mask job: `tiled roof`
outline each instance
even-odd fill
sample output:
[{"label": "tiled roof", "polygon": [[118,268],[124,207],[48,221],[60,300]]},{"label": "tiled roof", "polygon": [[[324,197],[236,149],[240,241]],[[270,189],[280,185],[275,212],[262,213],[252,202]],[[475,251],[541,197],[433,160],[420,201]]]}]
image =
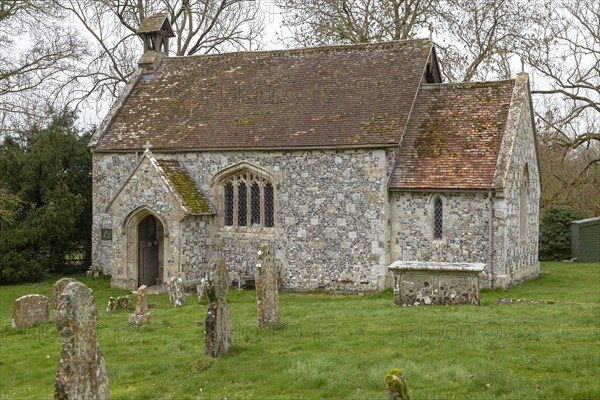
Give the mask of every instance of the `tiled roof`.
[{"label": "tiled roof", "polygon": [[[145,18],[140,24],[139,29],[135,32],[138,34],[145,33],[149,33],[161,31],[169,15],[165,12],[163,12]],[[170,27],[167,30],[172,34]]]},{"label": "tiled roof", "polygon": [[421,189],[485,189],[493,187],[493,180],[506,123],[514,85],[514,80],[497,82],[423,85],[419,92],[416,104],[400,148],[397,162],[389,182],[389,188],[402,190]]},{"label": "tiled roof", "polygon": [[180,203],[186,210],[189,214],[200,215],[215,214],[216,210],[209,198],[190,175],[185,167],[178,160],[162,159],[156,159],[156,162],[162,174],[168,179],[168,183],[174,191]]},{"label": "tiled roof", "polygon": [[106,130],[99,138],[96,151],[140,150],[148,140],[156,151],[171,149],[216,149],[332,147],[391,146],[399,143],[411,107],[433,46],[429,40],[411,40],[378,44],[343,46],[262,52],[253,52],[165,58],[152,79],[138,81]]}]

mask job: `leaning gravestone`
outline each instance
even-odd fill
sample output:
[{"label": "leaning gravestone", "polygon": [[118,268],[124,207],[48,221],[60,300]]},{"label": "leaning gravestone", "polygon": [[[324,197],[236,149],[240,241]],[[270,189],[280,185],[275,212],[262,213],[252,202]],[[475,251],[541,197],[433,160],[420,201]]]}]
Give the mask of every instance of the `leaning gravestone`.
[{"label": "leaning gravestone", "polygon": [[139,326],[144,325],[150,323],[151,318],[151,314],[148,310],[147,299],[147,285],[143,285],[138,288],[137,292],[136,307],[134,314],[129,314],[129,323],[134,324]]},{"label": "leaning gravestone", "polygon": [[49,322],[49,313],[50,301],[48,297],[37,294],[30,294],[16,299],[13,304],[12,325],[13,328],[25,328]]},{"label": "leaning gravestone", "polygon": [[280,321],[278,294],[278,287],[276,266],[270,248],[268,244],[261,244],[258,253],[258,260],[255,271],[255,281],[258,319],[259,327],[272,327],[278,325]]},{"label": "leaning gravestone", "polygon": [[205,290],[208,301],[208,309],[205,321],[204,337],[205,345],[205,355],[215,357],[228,352],[232,344],[232,325],[231,314],[227,302],[227,295],[229,283],[229,276],[225,264],[223,260],[219,260],[214,266],[214,276],[208,279]]},{"label": "leaning gravestone", "polygon": [[175,307],[179,307],[185,304],[185,289],[184,284],[181,278],[172,277],[168,280],[167,284],[167,288],[169,295],[170,303]]},{"label": "leaning gravestone", "polygon": [[386,387],[388,395],[388,400],[410,400],[410,397],[405,377],[404,376],[400,369],[394,368],[388,372],[385,379],[386,383]]},{"label": "leaning gravestone", "polygon": [[56,372],[56,377],[54,399],[74,399],[72,400],[85,399],[100,400],[109,398],[108,378],[104,360],[96,338],[97,307],[92,290],[80,282],[73,282],[68,284],[60,296],[55,318],[55,324],[61,339],[61,353]]},{"label": "leaning gravestone", "polygon": [[54,284],[52,290],[53,293],[54,309],[55,314],[58,306],[59,298],[59,297],[65,288],[69,283],[76,282],[76,280],[72,278],[61,278]]}]

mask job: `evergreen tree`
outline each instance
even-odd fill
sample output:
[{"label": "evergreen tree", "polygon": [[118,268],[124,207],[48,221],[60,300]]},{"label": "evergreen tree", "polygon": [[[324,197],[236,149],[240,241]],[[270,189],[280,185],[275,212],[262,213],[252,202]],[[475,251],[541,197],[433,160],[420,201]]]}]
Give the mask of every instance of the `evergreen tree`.
[{"label": "evergreen tree", "polygon": [[539,260],[563,260],[571,258],[571,221],[577,220],[584,217],[579,211],[566,207],[558,207],[546,210],[543,214],[540,225],[539,256]]},{"label": "evergreen tree", "polygon": [[82,258],[81,268],[88,267],[91,247],[91,155],[87,147],[90,135],[78,131],[74,126],[75,114],[68,110],[52,116],[50,123],[44,127],[33,127],[22,135],[26,139],[19,141],[7,137],[0,146],[0,187],[17,197],[19,207],[12,206],[11,220],[0,220],[0,283],[40,280],[50,274],[57,274],[69,269],[70,260]]}]

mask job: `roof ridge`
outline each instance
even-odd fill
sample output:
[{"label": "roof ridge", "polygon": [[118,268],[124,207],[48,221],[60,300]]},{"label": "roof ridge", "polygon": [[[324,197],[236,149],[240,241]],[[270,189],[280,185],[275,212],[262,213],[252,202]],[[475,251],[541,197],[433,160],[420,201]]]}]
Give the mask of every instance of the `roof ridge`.
[{"label": "roof ridge", "polygon": [[250,56],[254,57],[258,56],[283,55],[290,55],[308,53],[329,52],[349,50],[359,50],[373,48],[393,48],[410,43],[417,43],[428,44],[433,47],[433,43],[430,39],[422,38],[417,38],[413,39],[409,39],[370,43],[362,43],[342,44],[326,46],[317,46],[269,50],[247,51],[234,51],[228,52],[170,57],[166,57],[164,61],[194,58],[219,57],[226,57],[224,56],[237,57]]},{"label": "roof ridge", "polygon": [[513,78],[511,79],[507,79],[491,81],[480,81],[458,82],[429,83],[425,83],[421,85],[421,88],[426,89],[441,89],[449,87],[467,88],[488,87],[495,86],[503,84],[513,83],[514,85],[515,79]]}]

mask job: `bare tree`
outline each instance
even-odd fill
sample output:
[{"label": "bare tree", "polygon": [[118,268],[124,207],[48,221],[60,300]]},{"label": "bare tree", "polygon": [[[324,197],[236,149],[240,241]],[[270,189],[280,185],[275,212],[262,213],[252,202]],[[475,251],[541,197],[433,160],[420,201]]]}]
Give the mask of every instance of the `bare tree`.
[{"label": "bare tree", "polygon": [[[595,143],[600,143],[600,2],[593,0],[569,0],[556,4],[551,18],[546,24],[540,25],[538,34],[529,40],[521,52],[523,58],[533,68],[535,73],[544,79],[535,87],[533,93],[542,98],[541,105],[542,111],[537,114],[539,129],[549,137],[552,143],[571,148],[589,147]],[[589,161],[590,165],[600,163],[600,156],[596,151],[597,156]]]},{"label": "bare tree", "polygon": [[73,78],[73,82],[83,80],[88,84],[77,86],[77,92],[71,94],[76,101],[83,101],[91,96],[93,100],[111,99],[117,96],[124,83],[128,81],[134,71],[142,50],[141,42],[135,33],[141,21],[145,17],[161,11],[167,11],[176,36],[174,45],[169,49],[179,56],[220,52],[233,49],[240,50],[252,50],[260,47],[264,24],[259,15],[260,10],[255,3],[242,0],[134,0],[51,0],[59,7],[73,15],[77,24],[83,27],[84,32],[91,42],[92,54],[85,74]]},{"label": "bare tree", "polygon": [[276,4],[280,9],[284,18],[284,25],[291,33],[291,37],[282,38],[289,44],[304,46],[375,42],[389,40],[400,40],[414,37],[418,31],[426,27],[426,21],[431,11],[432,0],[276,0]]},{"label": "bare tree", "polygon": [[544,23],[550,14],[549,1],[524,2],[517,0],[448,0],[439,4],[436,8],[431,21],[434,27],[434,38],[441,56],[442,72],[448,80],[453,82],[464,81],[498,79],[508,79],[514,76],[513,69],[518,48],[522,47],[523,40],[534,34],[538,25]]},{"label": "bare tree", "polygon": [[540,173],[543,186],[539,205],[542,210],[549,208],[566,206],[576,209],[586,216],[590,217],[600,215],[600,198],[597,193],[600,186],[600,165],[591,162],[600,158],[600,146],[598,142],[593,143],[587,148],[572,149],[567,147],[557,146],[551,136],[540,134],[538,150],[540,162]]},{"label": "bare tree", "polygon": [[[55,7],[45,2],[17,0],[3,0],[0,4],[0,81],[0,137],[14,131],[16,126],[25,118],[34,123],[39,121],[47,113],[39,112],[40,108],[50,107],[62,108],[65,83],[80,72],[78,65],[87,54],[84,40],[75,30],[62,24],[63,14]],[[26,40],[16,40],[25,36]]]},{"label": "bare tree", "polygon": [[253,50],[260,47],[264,25],[257,3],[243,0],[0,0],[0,133],[15,132],[24,119],[31,119],[31,123],[38,123],[42,115],[49,115],[44,109],[99,107],[117,96],[123,85],[132,77],[142,50],[141,42],[135,33],[142,19],[157,12],[168,11],[176,36],[172,50],[175,55],[188,55],[210,53],[232,50]]}]

